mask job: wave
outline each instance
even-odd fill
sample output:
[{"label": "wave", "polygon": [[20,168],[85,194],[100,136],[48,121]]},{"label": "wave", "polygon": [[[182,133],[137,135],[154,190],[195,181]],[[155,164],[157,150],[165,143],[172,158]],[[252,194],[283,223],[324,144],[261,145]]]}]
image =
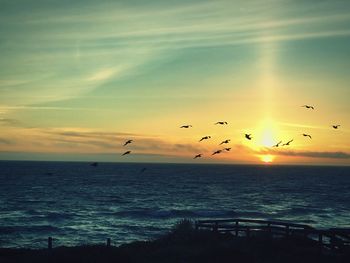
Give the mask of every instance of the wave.
[{"label": "wave", "polygon": [[52,212],[51,212],[47,214],[46,213],[46,218],[49,220],[56,221],[69,219],[73,218],[74,215],[69,213]]},{"label": "wave", "polygon": [[283,215],[290,216],[306,216],[312,214],[312,215],[323,214],[325,213],[324,209],[320,208],[306,207],[294,207],[292,208],[280,213],[280,215],[285,216]]},{"label": "wave", "polygon": [[35,233],[58,232],[62,229],[49,225],[45,225],[31,226],[26,226],[20,225],[22,226],[0,226],[0,234],[5,234],[20,233],[18,234],[27,233]]},{"label": "wave", "polygon": [[148,218],[189,218],[212,217],[216,217],[220,216],[224,217],[231,216],[237,216],[236,212],[232,210],[207,210],[203,209],[195,210],[182,210],[178,209],[166,210],[156,210],[142,209],[137,210],[127,210],[115,212],[112,214],[121,217],[143,218],[147,217]]},{"label": "wave", "polygon": [[260,219],[268,219],[268,217],[272,216],[270,215],[262,212],[254,211],[245,211],[238,213],[238,216],[241,217],[249,218]]}]

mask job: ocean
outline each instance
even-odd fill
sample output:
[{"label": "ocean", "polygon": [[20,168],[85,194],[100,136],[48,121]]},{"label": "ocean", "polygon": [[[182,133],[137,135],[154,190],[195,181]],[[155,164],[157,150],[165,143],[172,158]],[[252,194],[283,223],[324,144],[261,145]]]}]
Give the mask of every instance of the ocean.
[{"label": "ocean", "polygon": [[240,218],[281,220],[308,224],[317,228],[350,227],[350,167],[300,166],[272,166],[192,164],[101,163],[95,167],[83,162],[32,162],[0,161],[0,247],[43,248],[47,246],[47,238],[51,235],[54,239],[54,246],[64,245],[69,246],[87,244],[105,243],[107,238],[111,238],[112,244],[116,245],[137,240],[148,240],[168,232],[174,224],[183,218],[202,219]]}]

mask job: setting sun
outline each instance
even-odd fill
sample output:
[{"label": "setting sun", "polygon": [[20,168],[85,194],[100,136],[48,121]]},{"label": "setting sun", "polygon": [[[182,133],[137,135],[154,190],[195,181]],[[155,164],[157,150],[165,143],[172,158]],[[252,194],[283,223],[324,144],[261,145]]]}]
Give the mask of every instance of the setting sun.
[{"label": "setting sun", "polygon": [[266,163],[270,163],[273,162],[274,158],[276,157],[272,155],[263,155],[261,156],[260,157],[262,162]]}]

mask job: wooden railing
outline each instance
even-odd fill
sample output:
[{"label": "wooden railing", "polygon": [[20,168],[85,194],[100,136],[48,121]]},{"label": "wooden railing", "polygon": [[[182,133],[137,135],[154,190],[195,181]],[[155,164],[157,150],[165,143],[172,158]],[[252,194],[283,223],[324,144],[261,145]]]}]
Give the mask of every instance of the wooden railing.
[{"label": "wooden railing", "polygon": [[264,235],[270,237],[283,237],[300,236],[317,241],[321,249],[341,250],[345,248],[350,249],[350,229],[344,228],[333,228],[325,230],[316,229],[308,225],[277,221],[244,219],[223,219],[221,220],[200,220],[195,222],[196,229],[205,229],[215,231],[221,233],[230,233],[237,237],[241,236],[242,237],[260,236]]}]

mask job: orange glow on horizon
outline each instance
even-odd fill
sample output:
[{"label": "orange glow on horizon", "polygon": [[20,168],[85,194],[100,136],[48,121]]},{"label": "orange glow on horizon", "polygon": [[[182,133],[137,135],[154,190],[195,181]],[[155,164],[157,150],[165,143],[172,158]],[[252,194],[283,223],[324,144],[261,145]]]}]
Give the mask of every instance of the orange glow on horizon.
[{"label": "orange glow on horizon", "polygon": [[270,155],[261,155],[260,158],[262,162],[267,163],[265,164],[272,163],[274,161],[275,157],[276,156]]}]

